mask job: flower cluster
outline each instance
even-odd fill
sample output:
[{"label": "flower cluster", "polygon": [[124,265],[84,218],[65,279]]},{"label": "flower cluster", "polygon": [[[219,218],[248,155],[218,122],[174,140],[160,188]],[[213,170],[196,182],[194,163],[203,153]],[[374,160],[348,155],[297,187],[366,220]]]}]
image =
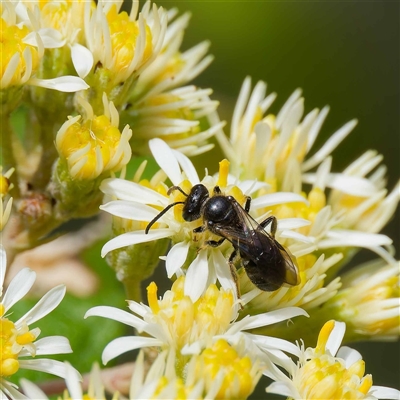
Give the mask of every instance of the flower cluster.
[{"label": "flower cluster", "polygon": [[[0,120],[2,128],[0,182],[0,395],[1,399],[45,398],[66,388],[63,398],[86,399],[124,398],[135,399],[247,399],[265,375],[274,381],[265,390],[294,399],[399,399],[400,391],[373,385],[359,353],[347,347],[338,348],[342,341],[373,340],[395,340],[399,338],[399,264],[395,258],[391,239],[380,232],[393,215],[400,199],[400,183],[390,192],[386,187],[382,156],[370,149],[339,173],[332,169],[333,152],[358,124],[353,119],[336,131],[318,150],[315,143],[330,108],[314,109],[306,115],[300,89],[294,92],[276,115],[268,111],[277,95],[266,93],[266,84],[260,80],[252,90],[250,77],[244,80],[227,135],[212,89],[195,87],[192,82],[212,61],[206,40],[185,51],[180,48],[191,16],[147,2],[140,8],[138,0],[133,0],[127,12],[123,0],[29,1],[4,0],[1,4]],[[29,293],[36,297],[42,288],[34,288],[38,258],[46,259],[44,245],[71,228],[79,230],[73,243],[81,249],[102,240],[102,254],[125,289],[128,311],[107,304],[111,281],[104,279],[101,298],[90,298],[83,323],[96,327],[85,336],[87,351],[80,354],[82,366],[95,341],[90,337],[110,320],[128,326],[129,332],[101,345],[104,365],[122,356],[130,360],[133,350],[140,350],[131,363],[101,371],[95,363],[89,381],[69,363],[41,357],[73,352],[65,336],[42,336],[36,323],[57,307],[67,291],[63,284],[42,293],[33,308],[21,300]],[[77,268],[66,272],[85,287],[85,276],[103,276],[104,271],[91,271],[74,255],[79,251],[53,246],[52,260],[67,260]],[[21,370],[43,371],[65,379],[65,388],[58,383],[39,386],[21,376]],[[364,247],[378,255],[378,259],[340,273],[355,252]],[[208,158],[206,171],[200,174],[194,156],[213,150],[218,145],[222,159]],[[159,295],[161,286],[152,275],[162,259],[170,289]],[[52,266],[45,265],[46,285],[59,275]],[[18,263],[22,256],[34,261],[30,268],[21,268]],[[142,302],[142,283],[152,276],[147,288],[147,302]],[[85,223],[89,217],[97,217],[93,226]]]}]

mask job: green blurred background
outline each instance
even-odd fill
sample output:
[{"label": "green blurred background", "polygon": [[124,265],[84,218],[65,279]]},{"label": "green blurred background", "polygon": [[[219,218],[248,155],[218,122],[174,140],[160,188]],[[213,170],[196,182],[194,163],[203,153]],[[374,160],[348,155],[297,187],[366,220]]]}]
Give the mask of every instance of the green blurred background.
[{"label": "green blurred background", "polygon": [[[385,156],[384,162],[388,167],[388,188],[392,189],[399,177],[399,152],[400,148],[399,127],[399,16],[400,2],[369,1],[330,2],[318,1],[158,1],[157,4],[167,8],[178,7],[181,12],[190,11],[193,15],[186,33],[183,48],[187,49],[205,39],[211,42],[210,52],[216,56],[211,66],[194,82],[201,87],[211,87],[214,91],[213,98],[222,101],[219,110],[222,118],[230,122],[232,111],[243,79],[249,74],[255,81],[264,79],[268,84],[268,92],[276,91],[279,95],[271,109],[276,113],[296,87],[302,88],[305,99],[305,112],[329,104],[331,109],[315,147],[322,143],[337,129],[350,119],[355,118],[359,120],[358,126],[334,153],[334,170],[339,171],[368,149],[376,149]],[[360,351],[366,363],[366,372],[373,374],[374,384],[400,388],[400,347],[397,343],[358,343],[351,346]],[[400,235],[398,211],[395,217],[383,231],[393,239],[398,255]],[[353,265],[375,256],[363,250],[353,259]],[[266,396],[262,385],[251,398],[283,398],[278,396]]]},{"label": "green blurred background", "polygon": [[[316,144],[316,149],[337,129],[352,118],[360,119],[357,128],[334,153],[334,170],[339,171],[368,149],[376,149],[385,156],[385,163],[388,167],[388,186],[391,190],[399,177],[399,21],[399,2],[291,2],[171,1],[159,1],[155,4],[169,8],[178,7],[181,12],[191,11],[192,17],[182,48],[187,49],[206,39],[211,42],[211,53],[215,55],[215,61],[195,82],[199,87],[214,89],[213,98],[222,101],[219,110],[222,119],[229,121],[243,79],[248,75],[252,76],[254,84],[261,79],[269,83],[268,92],[276,91],[279,96],[270,110],[277,112],[292,92],[300,86],[304,91],[306,112],[329,103],[331,110]],[[122,286],[115,280],[113,272],[100,257],[100,249],[105,240],[83,254],[84,261],[101,277],[99,290],[95,297],[80,300],[68,294],[62,304],[41,322],[42,336],[60,334],[68,336],[75,353],[65,357],[82,372],[88,371],[93,361],[100,361],[101,352],[111,339],[128,333],[122,325],[106,319],[92,318],[83,321],[83,314],[94,305],[108,305],[126,308]],[[400,354],[399,342],[393,343],[357,343],[352,346],[361,352],[366,362],[366,372],[373,374],[375,384],[399,388]],[[383,231],[393,239],[399,253],[399,211],[396,216]],[[197,165],[216,166],[221,154],[214,152],[193,159]],[[157,268],[155,279],[162,292],[170,287],[163,268]],[[268,382],[264,380],[253,395],[252,399],[283,398],[275,395],[266,396],[264,389]],[[22,315],[36,301],[29,299],[16,305],[15,316]],[[353,265],[375,256],[362,250],[352,261]],[[21,372],[20,376],[49,379],[49,375]]]}]

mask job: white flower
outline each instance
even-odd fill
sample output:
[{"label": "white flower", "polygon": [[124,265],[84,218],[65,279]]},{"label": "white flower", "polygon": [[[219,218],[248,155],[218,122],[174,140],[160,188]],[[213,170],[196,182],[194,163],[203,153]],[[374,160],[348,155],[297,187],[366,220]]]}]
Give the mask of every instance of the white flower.
[{"label": "white flower", "polygon": [[[2,41],[2,54],[6,58],[1,61],[5,68],[1,71],[0,82],[0,88],[4,89],[25,84],[47,88],[65,92],[74,92],[87,89],[89,87],[81,78],[73,76],[62,76],[51,79],[40,79],[35,77],[35,73],[44,54],[44,49],[49,48],[61,47],[64,43],[58,39],[57,32],[53,29],[40,29],[40,21],[36,19],[34,12],[28,13],[25,5],[20,2],[14,2],[6,1],[2,3],[2,17],[1,21]],[[18,22],[21,16],[22,14],[22,21]]]},{"label": "white flower", "polygon": [[273,377],[276,381],[267,388],[267,392],[290,397],[296,400],[321,399],[367,399],[371,400],[382,399],[399,399],[400,391],[390,388],[378,386],[372,386],[372,375],[365,375],[365,364],[361,356],[357,351],[345,346],[339,348],[345,332],[346,326],[344,322],[329,321],[321,329],[316,347],[304,349],[301,345],[301,353],[297,366],[289,357],[283,367],[290,373],[290,378],[286,376],[280,371],[276,370]]},{"label": "white flower", "polygon": [[122,1],[99,1],[96,7],[92,7],[92,2],[86,2],[84,27],[85,33],[86,45],[93,57],[93,65],[99,65],[111,72],[112,82],[117,84],[125,81],[133,75],[138,76],[145,67],[152,62],[161,49],[167,25],[167,16],[165,11],[147,2],[137,17],[139,1],[135,0],[132,4],[131,13],[119,12]]},{"label": "white flower", "polygon": [[326,305],[330,310],[333,307],[338,318],[346,323],[351,330],[351,335],[350,340],[357,340],[365,338],[366,336],[374,340],[397,340],[400,335],[400,327],[399,323],[400,319],[400,263],[398,262],[392,265],[387,265],[381,260],[375,260],[354,268],[342,276],[343,287],[334,298],[331,299]]},{"label": "white flower", "polygon": [[[97,363],[93,364],[93,366],[90,375],[89,389],[87,394],[83,393],[81,384],[82,378],[78,372],[68,363],[68,362],[64,362],[66,372],[65,380],[68,391],[69,398],[76,400],[84,400],[88,399],[105,400],[106,397],[103,385],[101,381],[100,370]],[[49,398],[37,385],[25,379],[21,379],[20,384],[25,394],[31,399],[38,399],[45,400]],[[117,395],[113,397],[113,400],[119,399]]]},{"label": "white flower", "polygon": [[3,168],[0,164],[0,233],[8,221],[11,213],[12,208],[13,198],[8,196],[9,192],[14,186],[9,179],[15,170],[15,168],[11,168],[3,174]]},{"label": "white flower", "polygon": [[65,159],[68,165],[68,170],[73,179],[82,180],[92,180],[96,178],[101,174],[108,171],[119,171],[129,162],[132,152],[129,144],[129,140],[133,133],[127,124],[121,133],[118,128],[119,124],[119,114],[112,101],[108,101],[106,94],[103,92],[103,105],[104,111],[102,115],[94,115],[92,107],[83,97],[77,95],[77,101],[84,110],[86,115],[83,118],[79,115],[69,118],[60,128],[56,136],[55,144],[61,158]]},{"label": "white flower", "polygon": [[200,129],[200,121],[216,109],[218,102],[209,100],[212,89],[198,89],[194,86],[187,86],[157,94],[152,92],[134,103],[127,111],[132,120],[131,126],[135,126],[135,134],[132,140],[132,147],[136,153],[148,153],[148,140],[157,137],[162,137],[170,147],[176,149],[185,154],[191,156],[203,153],[215,146],[207,142],[225,123],[219,123],[204,130]]},{"label": "white flower", "polygon": [[147,97],[170,91],[175,88],[185,85],[197,76],[213,61],[213,55],[206,55],[209,47],[209,42],[205,41],[182,53],[179,51],[184,35],[184,31],[188,24],[190,17],[190,13],[185,13],[178,18],[173,20],[177,13],[177,9],[172,9],[168,11],[168,26],[163,41],[162,48],[152,63],[146,67],[139,77],[130,98],[132,102],[142,101]]},{"label": "white flower", "polygon": [[212,346],[205,349],[199,355],[191,357],[184,365],[184,374],[180,373],[180,368],[174,351],[164,351],[159,354],[145,376],[144,354],[141,350],[135,364],[135,369],[131,380],[130,399],[242,399],[247,398],[253,391],[261,375],[263,367],[261,362],[254,360],[245,352],[245,348],[237,349],[231,346],[224,339],[219,339]]},{"label": "white flower", "polygon": [[270,358],[279,363],[280,358],[286,358],[282,350],[298,355],[298,348],[285,340],[259,335],[250,334],[244,331],[272,324],[292,318],[299,315],[308,316],[306,312],[296,307],[291,307],[254,316],[245,316],[241,321],[235,321],[238,317],[238,306],[235,302],[232,290],[218,289],[213,283],[209,286],[204,294],[196,301],[192,301],[190,297],[184,294],[185,278],[180,276],[174,283],[170,291],[166,292],[161,300],[157,299],[157,287],[154,282],[148,286],[148,298],[149,306],[132,301],[128,301],[129,308],[135,315],[113,307],[102,306],[91,308],[84,317],[99,316],[116,320],[134,328],[140,333],[146,333],[146,336],[129,336],[115,339],[107,345],[103,352],[102,359],[104,363],[130,350],[151,346],[155,346],[165,350],[172,350],[181,358],[189,355],[200,354],[203,349],[211,345],[215,340],[224,339],[233,346],[238,346],[244,343],[247,353],[262,358],[263,362],[271,363]]},{"label": "white flower", "polygon": [[[12,376],[20,369],[27,369],[45,372],[62,377],[66,377],[65,365],[59,361],[43,358],[35,358],[38,356],[68,353],[72,352],[68,340],[62,336],[51,336],[36,340],[40,333],[40,328],[30,329],[30,326],[45,316],[58,306],[65,294],[65,286],[61,285],[54,288],[44,295],[36,305],[18,320],[14,322],[9,319],[11,307],[27,294],[35,281],[36,273],[28,268],[21,270],[13,279],[3,296],[3,286],[6,269],[6,252],[0,247],[0,318],[1,341],[2,347],[0,357],[0,395],[14,399],[21,398],[22,394],[18,392],[17,387],[6,379]],[[35,357],[32,359],[25,359],[28,357]]]},{"label": "white flower", "polygon": [[[163,238],[171,238],[174,244],[166,259],[166,267],[168,276],[179,275],[183,273],[182,268],[193,250],[198,250],[197,254],[187,269],[185,285],[185,294],[189,295],[193,301],[197,300],[209,284],[218,280],[224,288],[234,288],[234,284],[225,255],[226,250],[231,248],[228,242],[219,247],[204,246],[205,241],[209,239],[210,232],[194,233],[193,229],[201,225],[201,219],[189,222],[183,220],[181,213],[182,207],[176,206],[173,211],[166,212],[150,230],[147,234],[142,230],[137,230],[120,235],[112,239],[103,247],[102,256],[113,250],[127,246],[151,241]],[[165,208],[173,202],[183,201],[187,198],[177,190],[168,197],[167,188],[164,184],[159,184],[155,190],[136,183],[120,179],[108,179],[103,181],[100,189],[109,196],[114,196],[119,200],[114,200],[102,206],[101,209],[121,218],[146,222],[152,221],[159,214],[160,210]],[[196,170],[188,158],[179,152],[170,148],[160,139],[152,139],[149,144],[153,155],[158,164],[175,186],[181,187],[188,194],[193,186],[200,183]],[[215,186],[219,185],[225,194],[231,194],[243,205],[245,201],[245,195],[249,195],[267,185],[251,181],[236,182],[234,186],[227,184],[229,162],[225,161],[220,163],[220,172],[218,177],[207,176],[200,182],[212,193]],[[307,202],[302,196],[290,193],[275,193],[264,197],[257,203],[265,206],[294,202]],[[308,224],[306,220],[293,219],[284,224],[278,223],[277,237],[288,237],[310,243],[310,239],[290,230],[301,225]]]},{"label": "white flower", "polygon": [[[298,205],[278,207],[272,213],[279,218],[300,216],[311,221],[311,225],[302,230],[302,233],[315,239],[316,248],[321,250],[344,247],[364,247],[378,254],[391,264],[394,260],[386,249],[393,241],[385,235],[376,234],[392,216],[400,199],[400,184],[396,186],[392,193],[387,196],[384,178],[386,167],[378,166],[383,157],[369,150],[341,173],[331,173],[332,160],[330,154],[352,130],[356,126],[357,120],[349,121],[332,135],[318,151],[308,158],[308,154],[312,149],[330,108],[325,107],[321,110],[315,109],[303,117],[304,103],[300,90],[295,91],[276,115],[264,115],[276,97],[274,93],[266,96],[266,83],[259,81],[251,94],[251,80],[247,77],[242,86],[232,118],[230,134],[227,138],[221,130],[216,135],[222,149],[232,162],[232,170],[237,177],[244,179],[257,179],[270,185],[269,192],[274,192],[278,190],[302,193],[304,184],[312,184],[312,189],[307,196],[309,203],[307,207]],[[216,112],[211,119],[215,125],[219,120]],[[254,201],[253,210],[263,206]],[[325,194],[326,188],[332,189],[329,197]],[[317,167],[316,172],[309,172]]]}]

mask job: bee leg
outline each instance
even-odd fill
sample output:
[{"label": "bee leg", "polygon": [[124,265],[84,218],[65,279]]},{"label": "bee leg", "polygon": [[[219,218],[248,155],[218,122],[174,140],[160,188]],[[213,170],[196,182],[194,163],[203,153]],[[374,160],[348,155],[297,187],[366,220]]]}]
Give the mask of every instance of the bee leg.
[{"label": "bee leg", "polygon": [[167,194],[170,195],[173,191],[177,190],[183,194],[184,196],[188,197],[188,193],[187,195],[179,186],[173,186],[168,189]]},{"label": "bee leg", "polygon": [[222,193],[220,188],[219,186],[215,186],[213,190],[214,194],[220,194]]},{"label": "bee leg", "polygon": [[[237,251],[235,249],[230,256],[228,264],[229,264],[230,272],[232,277],[234,281],[235,286],[238,299],[240,300],[241,296],[240,294],[240,290],[239,286],[238,277],[234,263],[234,259],[235,259],[237,255]],[[240,308],[243,309],[243,307],[241,303],[238,304],[240,304]]]},{"label": "bee leg", "polygon": [[201,233],[205,231],[206,229],[207,228],[203,225],[201,226],[200,226],[194,229],[193,230],[194,233]]},{"label": "bee leg", "polygon": [[251,203],[251,197],[249,196],[246,197],[246,202],[244,208],[246,212],[249,212]]},{"label": "bee leg", "polygon": [[275,216],[270,216],[260,223],[260,225],[264,228],[266,228],[270,223],[271,225],[271,230],[270,228],[271,235],[274,239],[277,228],[277,220]]},{"label": "bee leg", "polygon": [[222,239],[218,241],[211,240],[204,242],[208,245],[212,247],[217,247],[219,246],[224,242],[225,238],[222,238]]}]

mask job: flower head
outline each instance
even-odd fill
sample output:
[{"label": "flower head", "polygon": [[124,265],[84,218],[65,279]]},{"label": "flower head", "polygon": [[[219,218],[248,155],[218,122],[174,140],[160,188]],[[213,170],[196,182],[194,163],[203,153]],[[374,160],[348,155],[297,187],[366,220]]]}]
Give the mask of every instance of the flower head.
[{"label": "flower head", "polygon": [[148,152],[148,140],[160,136],[167,142],[170,147],[178,150],[188,155],[196,155],[210,150],[214,145],[207,143],[207,139],[214,135],[224,124],[220,123],[205,130],[200,129],[200,122],[204,120],[208,115],[216,109],[218,102],[210,100],[208,96],[213,91],[197,89],[195,86],[188,86],[157,94],[146,96],[143,100],[135,102],[127,112],[132,119],[132,123],[135,127],[135,134],[132,140],[135,151],[140,154]]},{"label": "flower head", "polygon": [[[28,369],[46,372],[63,377],[67,376],[64,364],[59,361],[35,357],[37,356],[59,354],[72,352],[68,341],[65,337],[59,336],[47,337],[37,340],[41,329],[29,327],[52,311],[63,299],[65,292],[65,285],[59,285],[45,294],[39,302],[29,311],[15,322],[8,313],[12,306],[20,300],[31,288],[35,280],[36,273],[28,268],[21,270],[13,279],[3,296],[3,285],[6,269],[6,253],[1,246],[0,248],[0,338],[1,343],[0,368],[0,388],[1,394],[12,399],[21,397],[12,383],[6,380],[13,376],[20,369]],[[25,359],[32,356],[34,359]]]},{"label": "flower head", "polygon": [[103,95],[104,114],[99,116],[95,116],[91,107],[83,98],[80,98],[80,104],[84,109],[87,114],[81,123],[81,116],[71,117],[63,125],[58,132],[56,138],[56,147],[61,157],[67,161],[70,175],[75,179],[85,180],[94,179],[104,172],[109,171],[117,171],[123,168],[128,162],[131,156],[131,151],[129,143],[132,132],[127,124],[121,134],[118,128],[119,122],[119,116],[117,111],[112,102],[108,102],[106,94]]},{"label": "flower head", "polygon": [[108,344],[103,353],[103,362],[106,363],[117,356],[130,350],[144,347],[155,346],[165,350],[173,350],[180,361],[189,355],[200,354],[203,349],[211,345],[218,338],[224,339],[234,346],[240,346],[245,341],[246,350],[248,354],[268,358],[271,352],[279,357],[282,353],[280,349],[287,351],[296,351],[296,347],[285,341],[264,336],[250,334],[243,331],[278,322],[299,315],[308,315],[303,310],[294,307],[257,315],[252,317],[248,316],[240,321],[236,321],[238,314],[238,307],[234,300],[234,296],[231,290],[218,289],[214,284],[209,285],[206,291],[198,300],[194,301],[184,293],[185,277],[180,277],[173,284],[171,290],[166,292],[161,300],[157,299],[157,286],[153,282],[148,288],[148,306],[132,301],[128,302],[129,308],[136,316],[124,311],[111,307],[100,306],[90,309],[85,316],[101,316],[119,321],[135,328],[140,332],[144,332],[151,337],[134,336],[118,338]]},{"label": "flower head", "polygon": [[25,84],[53,89],[65,92],[72,92],[87,89],[88,85],[80,78],[72,76],[62,76],[50,79],[40,79],[35,76],[36,71],[38,70],[44,54],[44,49],[61,47],[63,43],[58,37],[57,32],[53,29],[40,29],[40,22],[34,13],[28,13],[26,5],[19,2],[4,1],[1,5],[2,16],[0,21],[1,51],[2,56],[0,66],[0,89],[7,89],[13,87],[19,87]]},{"label": "flower head", "polygon": [[[386,170],[384,166],[377,167],[383,158],[372,151],[367,152],[353,163],[341,173],[331,173],[332,158],[330,154],[352,130],[356,126],[357,120],[349,121],[332,135],[321,148],[309,157],[308,154],[312,149],[329,110],[328,107],[313,110],[303,118],[304,102],[300,90],[296,90],[276,115],[264,115],[275,98],[275,93],[265,97],[266,87],[265,82],[258,82],[251,94],[251,78],[245,78],[233,115],[230,134],[228,138],[220,130],[216,135],[224,152],[232,161],[232,169],[237,177],[244,179],[257,179],[270,185],[267,190],[272,193],[278,190],[288,191],[296,193],[306,193],[303,184],[312,184],[312,189],[306,194],[309,204],[285,204],[271,210],[278,218],[297,217],[308,219],[312,223],[307,227],[302,229],[302,233],[315,238],[315,245],[319,250],[346,247],[365,247],[377,253],[390,263],[395,261],[384,248],[392,243],[391,239],[384,235],[376,234],[387,222],[394,213],[400,198],[399,185],[387,196],[383,178]],[[262,205],[253,204],[253,209],[262,208]],[[213,115],[215,124],[218,120],[217,116]],[[327,193],[328,188],[332,190],[329,197]]]},{"label": "flower head", "polygon": [[11,196],[7,199],[9,191],[13,188],[13,184],[10,182],[10,178],[15,169],[11,167],[6,173],[2,173],[3,168],[0,165],[0,230],[1,232],[8,221],[10,216],[12,207],[13,198]]},{"label": "flower head", "polygon": [[[214,189],[218,185],[224,195],[232,195],[238,203],[244,205],[248,194],[255,192],[266,185],[250,181],[236,182],[232,185],[228,181],[229,163],[226,159],[220,163],[220,173],[214,177],[208,175],[200,182],[198,175],[189,159],[178,151],[170,149],[166,143],[159,139],[152,139],[150,143],[150,148],[157,162],[175,186],[181,188],[168,192],[167,186],[160,181],[154,188],[149,188],[149,182],[145,181],[140,184],[119,179],[113,179],[102,181],[101,190],[108,195],[115,196],[119,200],[113,200],[100,208],[120,218],[140,221],[153,222],[157,219],[157,224],[152,223],[152,229],[140,230],[124,233],[109,241],[103,248],[103,256],[111,251],[125,246],[152,241],[163,238],[171,238],[174,244],[166,259],[167,276],[171,277],[175,274],[182,274],[187,269],[185,285],[185,294],[189,295],[193,301],[197,300],[209,283],[215,282],[217,278],[224,288],[233,288],[234,284],[226,257],[228,252],[233,247],[226,241],[217,247],[208,246],[207,241],[212,240],[216,241],[222,239],[207,230],[200,232],[193,230],[202,226],[203,221],[200,217],[192,221],[185,220],[182,214],[183,204],[194,186],[201,183],[212,197]],[[264,198],[263,204],[279,204],[285,202],[307,202],[302,196],[289,193],[276,193],[271,197]],[[285,225],[278,224],[278,230],[277,235],[305,239],[301,234],[291,234],[290,230],[294,225],[298,226],[299,220],[291,220]],[[171,208],[174,203],[173,210],[160,215],[160,210]],[[302,220],[303,224],[309,222]]]},{"label": "flower head", "polygon": [[3,5],[3,15],[0,21],[1,51],[0,78],[0,89],[4,89],[11,86],[21,85],[27,82],[38,66],[39,60],[43,53],[43,45],[37,47],[26,43],[30,33],[28,26],[17,25],[15,20],[10,20],[13,13],[7,12],[14,6],[7,2]]},{"label": "flower head", "polygon": [[[79,400],[105,400],[106,398],[105,392],[101,380],[100,369],[97,363],[93,364],[93,366],[90,375],[89,388],[87,393],[83,393],[81,385],[81,375],[67,362],[65,362],[66,376],[65,380],[68,390],[64,392],[64,398],[69,398]],[[48,399],[45,393],[37,386],[31,382],[25,379],[21,379],[20,384],[25,394],[32,399]],[[118,394],[114,394],[113,400],[117,400],[119,398]]]},{"label": "flower head", "polygon": [[350,331],[350,340],[368,337],[378,340],[379,339],[396,340],[400,334],[400,328],[399,324],[400,314],[400,264],[387,265],[380,260],[358,266],[342,276],[343,287],[326,305],[340,320],[345,321]]},{"label": "flower head", "polygon": [[86,43],[93,56],[94,65],[100,65],[109,73],[109,78],[115,85],[125,81],[134,74],[138,75],[143,68],[154,59],[155,55],[160,51],[166,27],[167,19],[164,11],[154,5],[153,9],[148,1],[137,18],[138,1],[133,1],[131,13],[120,12],[121,2],[112,2],[100,1],[96,8],[92,8],[89,1],[86,5],[85,14],[85,33]]},{"label": "flower head", "polygon": [[296,366],[290,359],[285,367],[292,377],[281,377],[267,388],[267,392],[285,395],[297,400],[318,399],[398,399],[400,394],[398,390],[384,387],[372,386],[372,375],[365,375],[365,364],[361,356],[357,351],[347,347],[339,348],[345,332],[345,323],[338,322],[331,320],[324,325],[319,334],[317,346],[313,348],[301,349],[302,353]]}]

